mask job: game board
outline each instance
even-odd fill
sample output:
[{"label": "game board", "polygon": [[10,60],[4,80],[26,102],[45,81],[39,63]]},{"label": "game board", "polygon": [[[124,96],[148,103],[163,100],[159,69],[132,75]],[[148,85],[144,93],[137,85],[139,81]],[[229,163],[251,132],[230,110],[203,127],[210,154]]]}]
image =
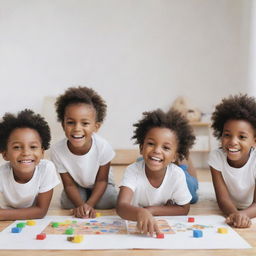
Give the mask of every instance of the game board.
[{"label": "game board", "polygon": [[[48,226],[41,232],[48,234],[53,234],[57,235],[66,234],[66,230],[72,228],[74,232],[74,235],[97,235],[120,234],[139,234],[137,230],[135,222],[127,221],[121,219],[117,220],[111,220],[106,219],[102,220],[100,219],[95,219],[79,221],[80,220],[71,221],[67,220],[63,222],[52,222],[48,224]],[[169,234],[174,234],[174,232],[166,220],[162,219],[157,219],[158,226],[162,233]],[[57,227],[54,227],[54,224],[58,224]]]},{"label": "game board", "polygon": [[[5,229],[0,234],[0,249],[15,249],[19,250],[24,249],[43,250],[41,249],[61,250],[65,249],[74,250],[79,250],[83,249],[88,250],[115,249],[131,249],[135,248],[146,249],[238,249],[251,248],[251,246],[230,227],[225,223],[225,219],[221,216],[212,215],[210,216],[194,216],[196,221],[192,223],[188,222],[188,216],[180,216],[160,217],[156,218],[159,224],[161,231],[165,234],[163,239],[142,235],[137,232],[135,222],[128,222],[123,220],[117,216],[106,216],[93,219],[79,219],[68,216],[48,216],[43,219],[35,220],[37,225],[31,226],[25,226],[20,233],[11,233],[12,228],[16,226],[20,221],[16,221]],[[70,242],[70,236],[64,231],[69,228],[73,228],[74,234],[82,234],[83,240],[79,243]],[[37,240],[36,236],[42,232],[46,234],[45,240]],[[202,230],[202,237],[193,237],[193,231]],[[220,227],[226,229],[227,234],[221,234],[216,231]],[[54,228],[52,225],[57,222],[61,224]]]}]

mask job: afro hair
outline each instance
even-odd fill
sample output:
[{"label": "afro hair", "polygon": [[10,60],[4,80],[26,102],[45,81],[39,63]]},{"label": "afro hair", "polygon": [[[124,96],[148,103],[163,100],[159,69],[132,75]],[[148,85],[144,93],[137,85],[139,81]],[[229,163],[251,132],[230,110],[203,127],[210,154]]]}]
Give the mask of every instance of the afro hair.
[{"label": "afro hair", "polygon": [[67,106],[71,104],[75,104],[84,103],[93,106],[96,112],[96,121],[102,123],[106,115],[106,112],[107,106],[105,102],[102,97],[97,94],[93,89],[79,86],[80,87],[72,87],[67,89],[63,94],[58,97],[55,103],[58,121],[63,122],[64,120],[65,110]]},{"label": "afro hair", "polygon": [[225,123],[229,120],[243,120],[248,121],[256,130],[256,102],[254,97],[250,97],[246,94],[243,95],[241,94],[233,96],[230,96],[227,98],[222,99],[221,103],[216,106],[211,118],[212,122],[213,134],[216,138],[220,139],[222,135],[223,130]]},{"label": "afro hair", "polygon": [[143,112],[143,118],[133,125],[136,129],[134,131],[134,136],[131,138],[136,140],[135,143],[140,145],[143,145],[146,135],[150,129],[157,127],[162,128],[167,128],[176,134],[178,145],[177,151],[179,160],[183,160],[183,159],[188,157],[189,151],[193,144],[194,144],[195,138],[192,127],[189,124],[187,119],[179,112],[175,110],[170,110],[166,113],[160,109],[149,112]]},{"label": "afro hair", "polygon": [[19,112],[16,116],[10,113],[6,113],[3,117],[1,122],[0,123],[0,152],[6,151],[7,147],[7,143],[10,135],[15,129],[20,128],[30,128],[38,132],[39,135],[41,139],[42,147],[45,151],[49,148],[51,137],[50,133],[50,129],[47,123],[43,117],[38,114],[35,114],[32,110],[26,109],[24,110]]}]

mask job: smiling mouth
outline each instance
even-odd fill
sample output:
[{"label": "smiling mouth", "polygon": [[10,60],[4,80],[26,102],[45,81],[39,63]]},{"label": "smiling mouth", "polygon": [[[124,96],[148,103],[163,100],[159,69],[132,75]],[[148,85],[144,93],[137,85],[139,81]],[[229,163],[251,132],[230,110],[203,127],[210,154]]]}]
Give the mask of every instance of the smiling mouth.
[{"label": "smiling mouth", "polygon": [[19,160],[18,162],[22,164],[29,164],[34,162],[34,160]]},{"label": "smiling mouth", "polygon": [[228,147],[227,151],[231,153],[236,153],[240,151],[239,149],[234,149],[230,148],[230,150]]},{"label": "smiling mouth", "polygon": [[81,139],[85,137],[84,135],[72,135],[71,137],[74,139]]},{"label": "smiling mouth", "polygon": [[150,160],[154,161],[159,162],[159,163],[163,161],[163,160],[157,157],[149,157]]}]

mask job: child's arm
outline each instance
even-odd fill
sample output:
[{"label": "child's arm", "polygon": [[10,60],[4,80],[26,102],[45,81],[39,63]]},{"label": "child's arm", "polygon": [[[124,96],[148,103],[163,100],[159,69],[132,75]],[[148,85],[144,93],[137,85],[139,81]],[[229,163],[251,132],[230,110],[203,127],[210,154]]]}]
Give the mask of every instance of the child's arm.
[{"label": "child's arm", "polygon": [[24,219],[22,220],[29,219],[36,219],[43,218],[46,214],[48,210],[53,193],[53,189],[43,193],[39,193],[36,199],[36,202],[35,206],[27,207],[29,208],[11,209],[0,209],[0,220],[13,220]]},{"label": "child's arm", "polygon": [[60,173],[61,178],[63,183],[64,188],[67,195],[71,202],[74,204],[75,208],[73,209],[73,213],[75,217],[80,217],[78,218],[87,217],[95,217],[93,209],[91,209],[91,207],[85,203],[80,194],[77,186],[75,182],[69,173]]},{"label": "child's arm", "polygon": [[140,232],[145,234],[149,233],[152,236],[154,232],[157,234],[161,233],[160,232],[159,228],[153,216],[150,212],[150,211],[145,208],[137,207],[131,205],[132,198],[133,196],[133,192],[130,188],[123,186],[122,186],[119,193],[117,203],[117,209],[116,209],[119,216],[123,218],[128,220],[137,221],[137,227]]},{"label": "child's arm", "polygon": [[231,199],[226,185],[221,173],[221,172],[218,171],[211,167],[210,166],[211,171],[212,179],[214,187],[217,200],[219,207],[227,217],[227,223],[233,225],[234,227],[241,228],[249,227],[251,224],[250,218],[245,211],[246,210],[240,211],[238,210]]},{"label": "child's arm", "polygon": [[157,216],[168,216],[183,215],[187,215],[189,211],[190,207],[190,205],[189,203],[184,205],[180,205],[167,203],[166,205],[160,206],[152,206],[146,207],[151,213],[152,215]]},{"label": "child's arm", "polygon": [[94,186],[90,197],[87,201],[87,205],[88,203],[91,207],[95,207],[95,206],[100,199],[104,193],[106,189],[108,182],[109,173],[110,167],[110,162],[105,165],[101,166],[100,166],[96,177]]}]

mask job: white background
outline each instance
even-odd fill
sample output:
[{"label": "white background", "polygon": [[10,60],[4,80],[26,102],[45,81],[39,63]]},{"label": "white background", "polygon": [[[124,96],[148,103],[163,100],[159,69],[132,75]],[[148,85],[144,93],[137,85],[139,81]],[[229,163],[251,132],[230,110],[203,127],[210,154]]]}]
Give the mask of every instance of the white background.
[{"label": "white background", "polygon": [[[255,51],[252,43],[255,37],[255,19],[252,12],[255,1],[241,0],[114,0],[0,0],[0,116],[7,112],[15,112],[29,107],[37,112],[42,113],[45,96],[57,96],[70,86],[83,85],[94,88],[107,101],[108,107],[107,118],[100,132],[115,148],[134,148],[133,142],[130,140],[133,130],[132,124],[140,118],[143,111],[159,108],[168,109],[175,98],[181,95],[188,97],[191,103],[205,113],[211,113],[214,107],[223,97],[241,92],[254,93]],[[51,115],[55,120],[56,116],[53,111]]]}]

